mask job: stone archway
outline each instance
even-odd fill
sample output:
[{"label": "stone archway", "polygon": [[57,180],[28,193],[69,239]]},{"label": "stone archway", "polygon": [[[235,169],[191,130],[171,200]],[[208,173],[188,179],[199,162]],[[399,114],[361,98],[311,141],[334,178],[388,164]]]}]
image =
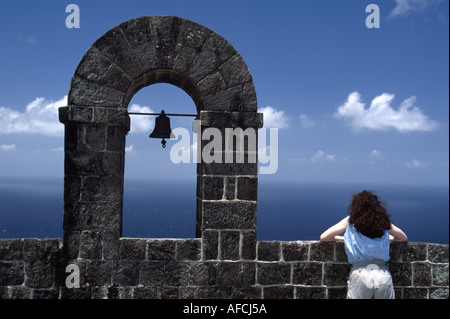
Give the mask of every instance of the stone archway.
[{"label": "stone archway", "polygon": [[[122,235],[122,209],[125,153],[125,137],[130,128],[130,120],[127,110],[128,104],[135,93],[144,87],[156,83],[169,83],[179,87],[192,97],[201,121],[201,131],[213,127],[222,131],[226,128],[252,128],[257,129],[262,127],[262,114],[257,113],[256,95],[252,77],[243,59],[230,43],[213,31],[186,19],[168,16],[146,16],[125,22],[110,30],[94,42],[82,58],[71,81],[68,97],[68,106],[60,109],[60,120],[65,126],[64,230],[64,244],[65,256],[70,259],[117,259],[119,242]],[[197,236],[203,240],[205,258],[215,258],[218,251],[235,259],[243,258],[239,254],[255,254],[256,234],[257,161],[250,163],[199,163],[197,170]]]}]

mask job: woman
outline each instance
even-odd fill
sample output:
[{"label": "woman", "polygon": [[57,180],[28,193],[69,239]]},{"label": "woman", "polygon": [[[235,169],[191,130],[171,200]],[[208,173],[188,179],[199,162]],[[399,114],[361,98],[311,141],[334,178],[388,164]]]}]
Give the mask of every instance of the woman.
[{"label": "woman", "polygon": [[[389,259],[389,247],[390,241],[394,241],[407,242],[407,237],[401,229],[393,225],[387,212],[384,206],[373,192],[364,190],[360,193],[355,194],[349,207],[349,216],[327,230],[320,236],[320,240],[325,242],[336,240],[344,240],[344,245],[348,260],[353,265],[349,277],[347,295],[347,299],[394,299],[395,295],[391,275],[387,267],[386,263]],[[338,236],[344,232],[344,236]]]}]

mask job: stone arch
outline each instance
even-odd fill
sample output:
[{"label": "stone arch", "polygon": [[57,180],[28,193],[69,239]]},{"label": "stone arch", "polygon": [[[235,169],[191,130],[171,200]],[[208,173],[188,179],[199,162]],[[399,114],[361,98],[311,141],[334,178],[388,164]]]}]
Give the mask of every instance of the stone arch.
[{"label": "stone arch", "polygon": [[[220,129],[241,127],[258,129],[262,127],[262,114],[257,113],[256,95],[252,77],[243,59],[230,43],[216,33],[203,26],[183,18],[167,16],[146,16],[125,22],[115,27],[96,40],[83,56],[71,81],[68,97],[68,106],[59,109],[60,120],[65,126],[65,169],[64,192],[64,244],[65,256],[70,259],[117,259],[122,232],[122,210],[125,152],[125,137],[130,128],[130,118],[127,111],[128,104],[135,93],[144,87],[156,83],[170,83],[183,89],[194,101],[198,112],[202,131],[211,127]],[[250,163],[199,163],[197,170],[197,210],[196,217],[197,237],[202,239],[204,258],[216,259],[219,253],[237,259],[254,255],[256,237],[257,161]]]}]

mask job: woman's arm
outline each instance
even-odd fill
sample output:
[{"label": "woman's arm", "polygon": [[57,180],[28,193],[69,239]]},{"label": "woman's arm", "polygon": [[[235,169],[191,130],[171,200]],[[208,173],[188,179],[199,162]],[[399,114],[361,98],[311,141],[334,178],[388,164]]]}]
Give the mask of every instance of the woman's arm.
[{"label": "woman's arm", "polygon": [[348,217],[346,217],[339,222],[328,229],[320,236],[320,241],[326,242],[336,240],[341,240],[344,239],[340,236],[337,236],[341,234],[346,230]]},{"label": "woman's arm", "polygon": [[391,227],[389,231],[391,241],[405,242],[407,241],[407,237],[405,233],[399,228],[397,227],[393,224],[391,224]]}]

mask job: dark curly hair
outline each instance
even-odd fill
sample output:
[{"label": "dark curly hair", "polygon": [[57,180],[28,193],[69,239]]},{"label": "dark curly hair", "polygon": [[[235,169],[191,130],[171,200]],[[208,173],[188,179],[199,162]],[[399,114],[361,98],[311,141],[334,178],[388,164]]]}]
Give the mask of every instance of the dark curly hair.
[{"label": "dark curly hair", "polygon": [[391,228],[390,214],[388,214],[384,204],[378,198],[374,191],[369,191],[365,190],[353,195],[351,203],[348,208],[349,216],[349,223],[353,224],[357,231],[370,238],[378,238],[382,237],[385,231]]}]

